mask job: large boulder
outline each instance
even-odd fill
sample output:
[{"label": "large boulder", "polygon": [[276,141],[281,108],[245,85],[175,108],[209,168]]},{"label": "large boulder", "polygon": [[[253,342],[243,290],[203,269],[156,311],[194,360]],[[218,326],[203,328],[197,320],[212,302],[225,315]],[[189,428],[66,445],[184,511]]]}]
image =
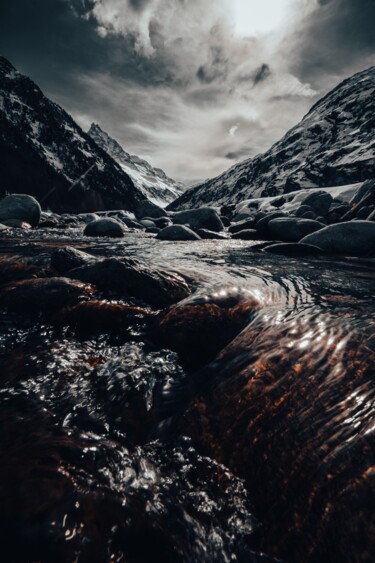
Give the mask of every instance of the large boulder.
[{"label": "large boulder", "polygon": [[224,230],[224,226],[219,215],[214,208],[207,207],[200,208],[186,211],[176,212],[173,217],[173,224],[186,225],[194,230],[205,229],[217,232]]},{"label": "large boulder", "polygon": [[0,200],[0,223],[7,220],[19,220],[24,221],[35,227],[38,225],[41,217],[41,207],[37,200],[32,196],[25,194],[13,194],[7,196]]},{"label": "large boulder", "polygon": [[99,237],[99,236],[104,237],[104,236],[109,237],[120,238],[124,236],[126,232],[126,227],[123,223],[112,218],[104,218],[102,219],[95,220],[87,224],[84,231],[84,235],[88,236]]},{"label": "large boulder", "polygon": [[178,241],[200,240],[202,238],[198,234],[188,227],[184,225],[172,225],[163,229],[158,233],[157,238],[161,240]]},{"label": "large boulder", "polygon": [[156,270],[136,260],[123,258],[119,259],[112,258],[98,261],[69,271],[65,275],[70,278],[94,284],[100,289],[107,290],[113,290],[127,297],[136,297],[151,305],[160,306],[166,306],[181,300],[189,295],[190,290],[183,278],[174,273],[161,270]]},{"label": "large boulder", "polygon": [[252,218],[241,221],[231,225],[228,230],[231,233],[236,233],[240,231],[254,228],[255,224],[255,219],[253,216]]},{"label": "large boulder", "polygon": [[364,182],[354,195],[350,202],[350,210],[342,217],[342,221],[345,222],[350,220],[358,216],[359,212],[364,208],[375,204],[375,180],[369,180]]},{"label": "large boulder", "polygon": [[317,191],[313,191],[304,198],[301,203],[301,206],[304,205],[308,206],[318,215],[325,217],[329,210],[331,204],[333,200],[332,195],[324,191],[319,190]]},{"label": "large boulder", "polygon": [[263,235],[269,234],[268,233],[268,226],[270,222],[274,219],[279,218],[286,217],[285,213],[281,211],[276,211],[267,214],[264,216],[260,217],[260,218],[256,223],[256,228],[259,233]]},{"label": "large boulder", "polygon": [[268,224],[268,231],[271,236],[279,240],[286,242],[299,242],[301,239],[309,234],[319,230],[325,227],[325,225],[315,220],[292,217],[288,218],[278,218],[271,220]]},{"label": "large boulder", "polygon": [[135,214],[137,219],[141,219],[145,217],[156,218],[165,217],[166,213],[165,209],[164,209],[152,202],[146,199],[144,199],[136,204],[135,210]]},{"label": "large boulder", "polygon": [[318,246],[328,253],[339,254],[350,256],[365,256],[374,255],[375,251],[375,223],[371,221],[351,221],[328,226],[303,238],[301,242],[307,244]]}]

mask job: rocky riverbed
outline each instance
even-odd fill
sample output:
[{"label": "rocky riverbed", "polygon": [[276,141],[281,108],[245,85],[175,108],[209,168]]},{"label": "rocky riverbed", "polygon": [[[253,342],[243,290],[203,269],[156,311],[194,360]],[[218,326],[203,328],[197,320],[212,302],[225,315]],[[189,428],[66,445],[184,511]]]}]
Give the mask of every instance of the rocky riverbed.
[{"label": "rocky riverbed", "polygon": [[290,201],[279,201],[267,208],[193,210],[173,215],[144,202],[136,217],[120,210],[103,214],[65,215],[42,213],[36,203],[12,195],[0,209],[0,277],[1,477],[0,481],[2,553],[6,561],[208,561],[354,561],[371,562],[374,549],[374,418],[373,257],[372,184],[356,187],[350,202],[329,200],[322,195],[293,209]]}]

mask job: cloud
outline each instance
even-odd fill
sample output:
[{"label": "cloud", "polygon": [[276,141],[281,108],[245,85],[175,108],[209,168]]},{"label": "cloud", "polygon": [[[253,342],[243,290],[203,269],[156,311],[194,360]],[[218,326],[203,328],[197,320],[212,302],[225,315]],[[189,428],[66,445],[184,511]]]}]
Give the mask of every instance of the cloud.
[{"label": "cloud", "polygon": [[[0,3],[0,51],[25,73],[31,76],[47,94],[70,111],[83,127],[87,128],[92,120],[98,123],[122,143],[125,149],[165,169],[171,176],[192,181],[213,176],[223,171],[232,163],[265,150],[302,117],[317,98],[335,85],[341,79],[364,66],[374,47],[372,28],[374,0],[319,0],[289,0],[290,16],[282,29],[256,36],[236,33],[234,2],[229,0],[35,0],[14,0]],[[245,3],[247,12],[251,13],[251,0]]]}]

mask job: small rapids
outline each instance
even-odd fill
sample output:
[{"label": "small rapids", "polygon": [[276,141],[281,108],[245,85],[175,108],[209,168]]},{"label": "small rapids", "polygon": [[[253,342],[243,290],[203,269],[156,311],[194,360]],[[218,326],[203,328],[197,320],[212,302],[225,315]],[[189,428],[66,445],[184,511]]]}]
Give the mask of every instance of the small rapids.
[{"label": "small rapids", "polygon": [[0,261],[25,259],[36,276],[49,267],[51,252],[66,244],[99,257],[134,258],[154,267],[179,273],[191,285],[191,295],[172,306],[159,309],[145,306],[141,299],[125,299],[114,292],[102,290],[95,295],[97,301],[143,308],[127,326],[105,330],[65,322],[68,317],[47,311],[29,314],[0,309],[0,440],[1,552],[3,561],[152,562],[206,562],[329,561],[368,562],[373,560],[375,531],[373,508],[375,501],[375,426],[373,261],[341,258],[284,258],[261,252],[259,244],[237,241],[161,242],[148,235],[130,233],[122,241],[84,240],[75,228],[62,233],[57,230],[38,230],[0,241]]}]

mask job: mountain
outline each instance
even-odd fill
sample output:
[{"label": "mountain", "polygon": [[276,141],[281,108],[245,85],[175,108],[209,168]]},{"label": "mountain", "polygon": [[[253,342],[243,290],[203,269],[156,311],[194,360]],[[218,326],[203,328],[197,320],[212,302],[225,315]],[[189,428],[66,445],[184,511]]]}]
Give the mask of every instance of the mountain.
[{"label": "mountain", "polygon": [[165,206],[181,195],[186,189],[184,185],[175,181],[167,176],[164,171],[158,168],[154,168],[146,161],[134,155],[127,153],[119,143],[111,137],[96,124],[92,124],[88,132],[92,139],[116,161],[121,167],[131,178],[134,183],[146,198],[161,206]]},{"label": "mountain", "polygon": [[33,195],[41,202],[43,207],[59,212],[74,212],[113,209],[133,210],[137,202],[145,197],[115,160],[96,144],[90,136],[83,132],[68,113],[47,98],[33,81],[19,73],[5,58],[0,57],[0,197],[8,193],[27,193]]},{"label": "mountain", "polygon": [[350,184],[374,177],[375,173],[375,139],[374,135],[375,119],[375,66],[349,78],[315,104],[304,118],[267,152],[237,164],[224,173],[187,191],[169,206],[170,210],[185,209],[207,205],[220,205],[240,202],[246,199],[282,194],[301,189]]}]

